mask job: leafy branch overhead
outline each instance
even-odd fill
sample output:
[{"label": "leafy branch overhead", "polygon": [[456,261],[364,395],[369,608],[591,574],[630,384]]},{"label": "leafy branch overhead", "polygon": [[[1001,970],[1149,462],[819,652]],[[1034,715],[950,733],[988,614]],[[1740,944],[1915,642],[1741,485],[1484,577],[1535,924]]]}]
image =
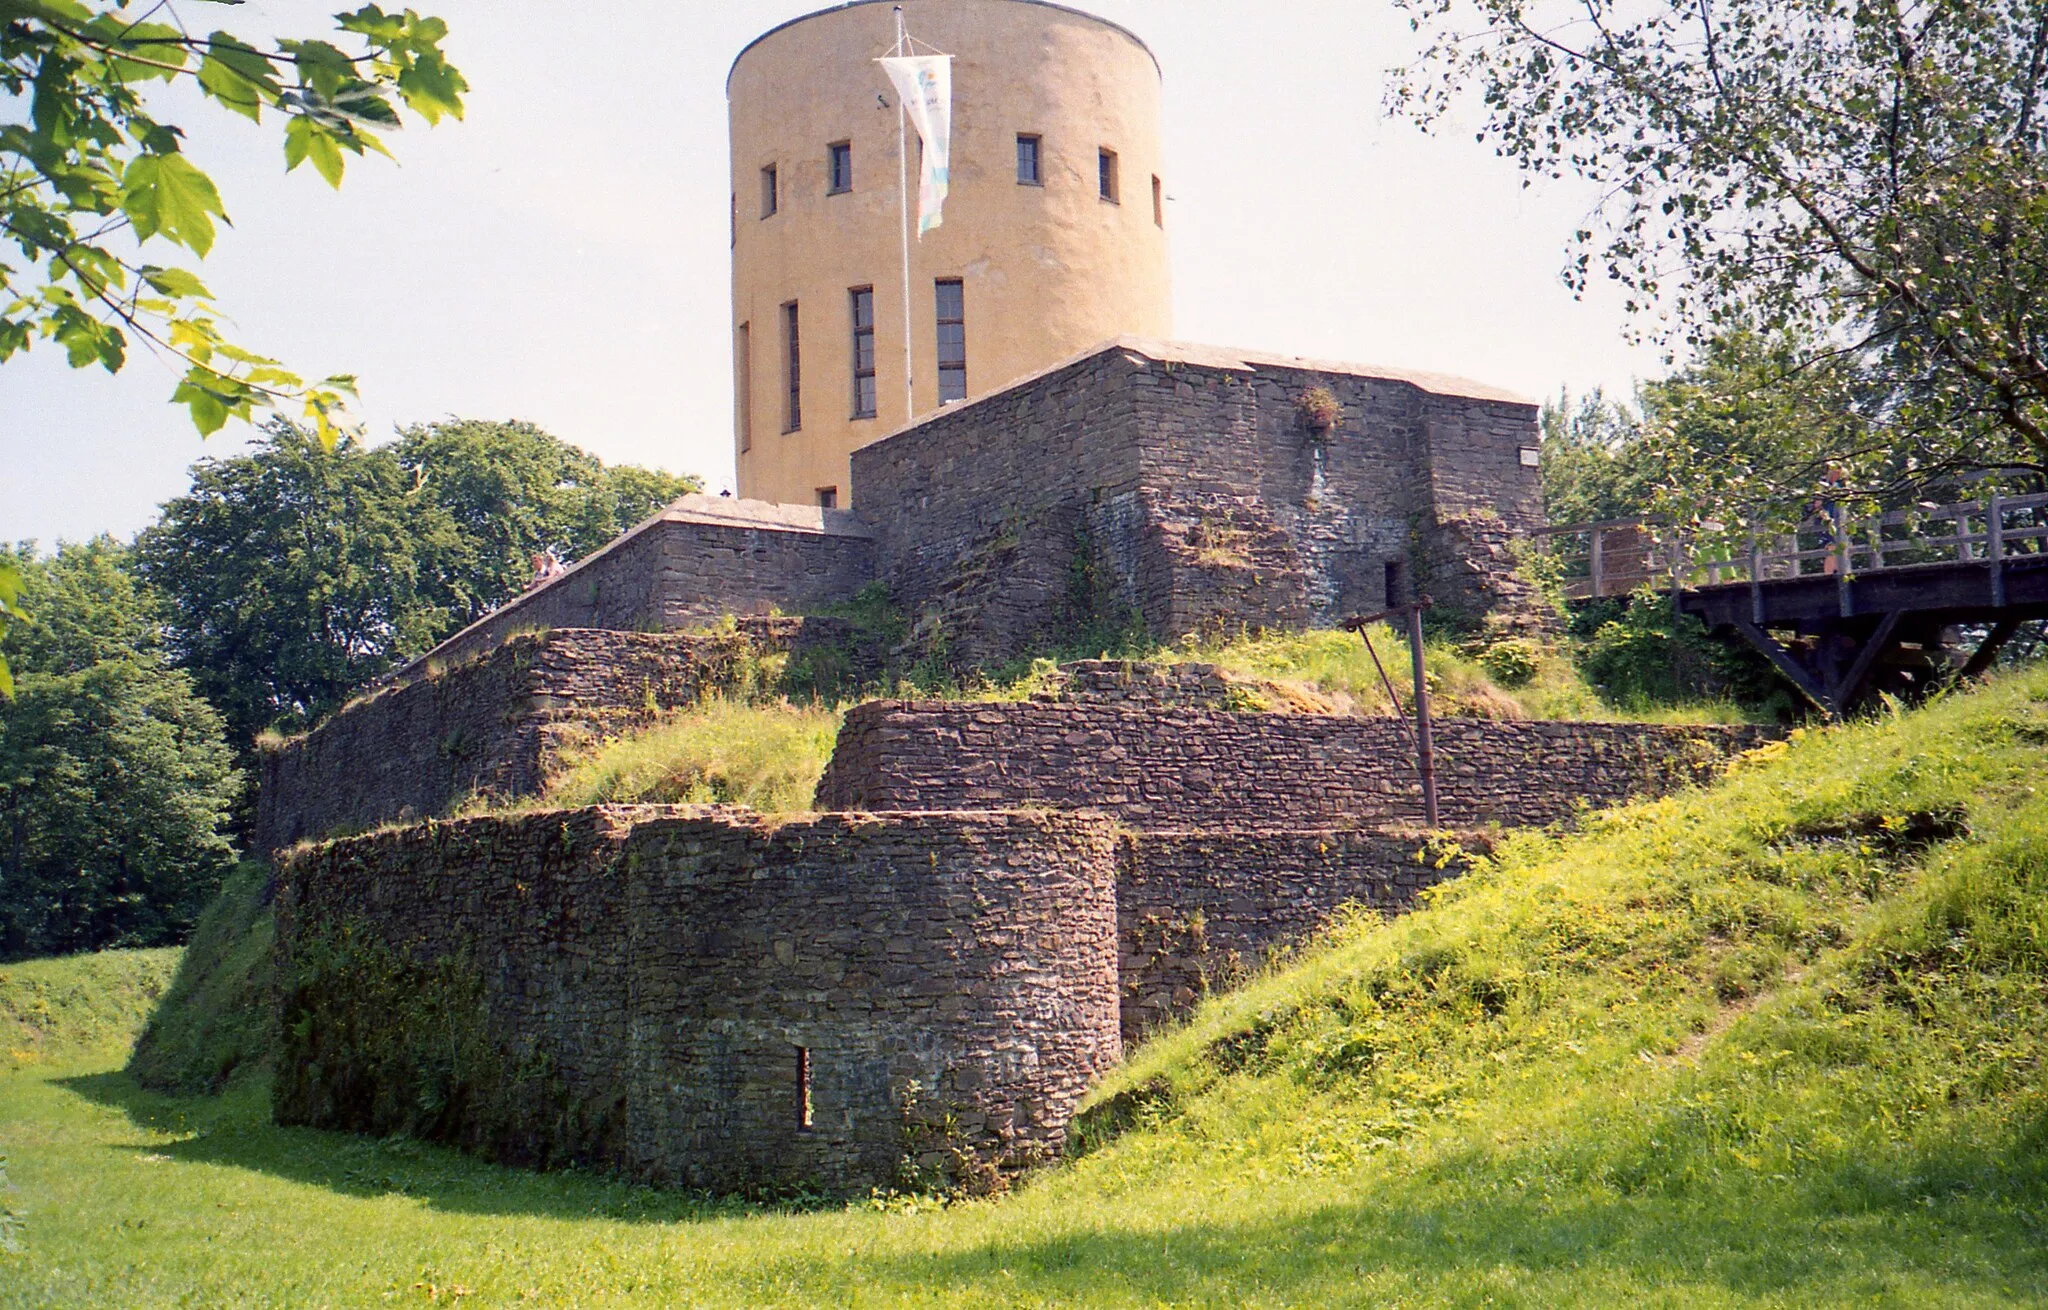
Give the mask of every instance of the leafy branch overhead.
[{"label": "leafy branch overhead", "polygon": [[1598,0],[1397,0],[1426,38],[1425,54],[1395,79],[1391,108],[1437,127],[1476,112],[1479,136],[1533,175],[1591,179],[1604,199],[1577,236],[1566,279],[1580,289],[1604,273],[1672,341],[1700,352],[1717,339],[1746,334],[1753,355],[1784,355],[1772,386],[1824,394],[1841,417],[1728,472],[1728,496],[1894,489],[1982,469],[2048,471],[2048,16],[2039,0],[1659,0],[1618,7]]},{"label": "leafy branch overhead", "polygon": [[0,363],[43,339],[63,348],[71,365],[119,371],[136,341],[174,360],[183,371],[172,400],[187,407],[201,434],[262,410],[297,404],[329,444],[354,382],[345,375],[310,381],[225,337],[212,293],[191,270],[145,257],[163,245],[206,257],[229,214],[213,181],[184,153],[185,131],[157,116],[147,93],[184,79],[217,106],[261,124],[268,112],[281,118],[287,170],[307,162],[332,185],[340,186],[348,155],[390,154],[380,135],[401,127],[407,112],[430,124],[461,113],[466,82],[441,51],[447,24],[409,9],[391,14],[373,4],[334,17],[334,35],[354,51],[324,39],[278,38],[266,49],[220,29],[203,34],[186,20],[199,7],[235,0],[168,0],[132,5],[85,4],[75,0],[0,0],[0,93],[26,109],[26,122],[0,122]]}]

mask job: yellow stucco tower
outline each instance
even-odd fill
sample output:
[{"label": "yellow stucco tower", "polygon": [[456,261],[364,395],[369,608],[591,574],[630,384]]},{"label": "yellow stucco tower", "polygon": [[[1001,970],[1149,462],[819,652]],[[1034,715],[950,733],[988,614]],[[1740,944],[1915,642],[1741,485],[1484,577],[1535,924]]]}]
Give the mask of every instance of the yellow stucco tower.
[{"label": "yellow stucco tower", "polygon": [[[985,395],[1118,334],[1170,338],[1171,302],[1162,159],[1159,66],[1145,45],[1122,27],[1044,0],[902,0],[910,35],[954,56],[951,190],[941,227],[912,242],[909,267],[913,409],[906,413],[898,128],[895,94],[877,63],[896,41],[891,0],[860,0],[777,26],[741,51],[728,78],[733,184],[733,309],[738,487],[743,498],[848,506],[848,454],[951,402]],[[909,135],[913,211],[919,144]]]}]

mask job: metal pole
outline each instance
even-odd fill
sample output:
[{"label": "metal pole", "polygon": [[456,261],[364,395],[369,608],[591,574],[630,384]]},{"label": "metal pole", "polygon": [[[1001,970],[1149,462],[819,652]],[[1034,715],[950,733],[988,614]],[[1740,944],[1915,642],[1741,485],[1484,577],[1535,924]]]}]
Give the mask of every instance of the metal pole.
[{"label": "metal pole", "polygon": [[[910,249],[910,217],[908,183],[907,112],[899,91],[899,189],[902,218],[901,244],[902,264],[902,293],[906,411],[906,426],[915,419],[914,378],[912,367],[913,330],[911,320]],[[894,11],[897,42],[895,49],[898,55],[909,54],[902,5],[896,5]]]},{"label": "metal pole", "polygon": [[1418,766],[1422,784],[1426,822],[1432,829],[1440,826],[1431,722],[1425,672],[1422,620],[1422,603],[1406,607],[1412,656],[1417,734]]}]

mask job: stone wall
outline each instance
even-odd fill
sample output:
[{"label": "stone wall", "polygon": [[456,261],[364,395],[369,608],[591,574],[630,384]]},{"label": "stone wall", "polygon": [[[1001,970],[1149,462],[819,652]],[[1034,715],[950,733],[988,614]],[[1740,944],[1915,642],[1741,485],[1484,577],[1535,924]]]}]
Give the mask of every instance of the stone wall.
[{"label": "stone wall", "polygon": [[1059,1154],[1068,1120],[1089,1081],[1119,1059],[1113,829],[1103,819],[1045,814],[833,816],[776,824],[742,812],[641,806],[428,824],[302,850],[282,869],[277,905],[283,1041],[272,1107],[279,1123],[430,1136],[516,1164],[598,1163],[645,1181],[753,1192],[802,1187],[848,1193],[902,1182],[904,1165],[977,1187]]},{"label": "stone wall", "polygon": [[341,709],[307,734],[264,749],[253,848],[264,855],[305,839],[439,814],[474,793],[512,799],[536,793],[564,753],[643,725],[658,715],[745,680],[760,653],[796,644],[810,626],[800,619],[768,619],[709,634],[649,634],[613,631],[555,630],[519,635],[469,661],[445,668],[421,663],[395,682]]},{"label": "stone wall", "polygon": [[441,644],[427,658],[446,664],[473,658],[518,632],[553,628],[657,632],[704,626],[728,615],[797,614],[843,602],[874,578],[874,554],[869,532],[850,512],[696,495],[684,497],[589,558],[513,600]]},{"label": "stone wall", "polygon": [[[968,703],[876,701],[850,711],[816,795],[819,809],[890,810],[1043,807],[1100,810],[1136,827],[1246,829],[1304,828],[1416,821],[1423,817],[1412,749],[1400,720],[1170,708],[1158,711],[1079,703]],[[1435,723],[1440,815],[1449,826],[1540,826],[1569,818],[1583,806],[1599,807],[1712,777],[1730,755],[1758,744],[1768,735],[1755,728],[1445,719]]]},{"label": "stone wall", "polygon": [[[1531,597],[1512,588],[1497,595],[1469,585],[1474,570],[1508,570],[1474,520],[1510,537],[1542,525],[1538,471],[1521,460],[1539,442],[1534,405],[1458,379],[1124,340],[994,395],[946,411],[852,455],[856,502],[875,533],[877,574],[910,612],[935,611],[938,635],[961,662],[1007,658],[1087,629],[1135,622],[1161,638],[1209,628],[1326,626],[1387,603],[1390,565],[1408,589],[1442,583],[1445,610],[1525,605]],[[1296,399],[1316,385],[1332,390],[1343,414],[1331,432],[1309,433],[1297,415]]]},{"label": "stone wall", "polygon": [[1421,891],[1467,870],[1466,853],[1484,852],[1486,840],[1475,833],[1426,835],[1397,829],[1233,832],[1139,831],[1120,837],[1117,897],[1122,1032],[1127,1046],[1162,1024],[1186,1014],[1202,996],[1238,985],[1280,951],[1298,946],[1324,927],[1340,907],[1350,903],[1393,915],[1411,908]]}]

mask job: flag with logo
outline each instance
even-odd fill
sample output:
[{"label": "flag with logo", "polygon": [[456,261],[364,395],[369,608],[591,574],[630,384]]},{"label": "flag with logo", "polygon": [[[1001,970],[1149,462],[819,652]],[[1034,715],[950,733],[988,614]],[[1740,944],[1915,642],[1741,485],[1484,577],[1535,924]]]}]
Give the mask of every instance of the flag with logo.
[{"label": "flag with logo", "polygon": [[943,206],[950,186],[951,56],[942,55],[886,57],[880,60],[923,144],[919,191],[919,235],[942,225]]}]

